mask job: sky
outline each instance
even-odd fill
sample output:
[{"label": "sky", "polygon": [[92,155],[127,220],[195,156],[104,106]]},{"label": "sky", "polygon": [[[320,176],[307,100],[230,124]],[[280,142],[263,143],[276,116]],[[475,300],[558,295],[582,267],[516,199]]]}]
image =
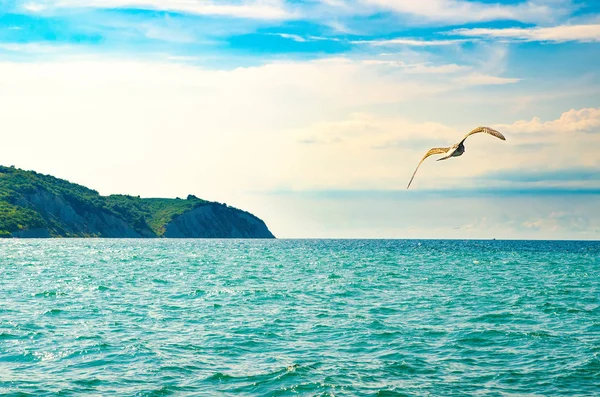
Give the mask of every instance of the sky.
[{"label": "sky", "polygon": [[[262,218],[278,238],[600,239],[600,2],[593,0],[197,0],[0,0],[0,164],[54,175],[92,188],[104,195],[120,193],[150,197],[184,197],[190,194],[247,210]],[[431,157],[422,164],[409,190],[405,188],[418,162],[430,147],[451,146],[476,126],[491,126],[506,135],[506,142],[481,133],[467,138],[465,155],[440,162]]]}]

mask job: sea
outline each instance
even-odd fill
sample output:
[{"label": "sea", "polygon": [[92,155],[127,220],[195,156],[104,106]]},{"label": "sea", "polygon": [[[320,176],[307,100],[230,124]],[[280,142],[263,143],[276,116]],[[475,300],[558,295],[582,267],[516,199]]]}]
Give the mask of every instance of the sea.
[{"label": "sea", "polygon": [[0,396],[600,396],[600,242],[550,241],[341,240],[65,239],[31,240],[0,240]]}]

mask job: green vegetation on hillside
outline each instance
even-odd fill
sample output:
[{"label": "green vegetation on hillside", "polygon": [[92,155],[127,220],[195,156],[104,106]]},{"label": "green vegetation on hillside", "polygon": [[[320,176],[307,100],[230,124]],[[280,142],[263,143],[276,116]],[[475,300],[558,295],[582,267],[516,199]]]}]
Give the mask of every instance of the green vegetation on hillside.
[{"label": "green vegetation on hillside", "polygon": [[45,225],[44,220],[34,211],[27,208],[24,208],[12,205],[4,201],[0,201],[0,237],[9,237],[11,232],[42,227]]},{"label": "green vegetation on hillside", "polygon": [[51,236],[70,236],[69,226],[58,217],[47,212],[38,210],[39,204],[33,203],[34,199],[46,198],[50,201],[58,200],[69,205],[77,214],[96,213],[107,214],[123,220],[134,229],[142,234],[149,235],[151,230],[155,236],[162,236],[165,231],[165,225],[178,215],[209,202],[190,195],[186,200],[154,198],[146,199],[123,195],[100,196],[97,191],[61,179],[31,171],[26,171],[11,167],[0,166],[0,237],[6,237],[15,232],[40,228],[48,229]]},{"label": "green vegetation on hillside", "polygon": [[190,195],[187,200],[177,199],[151,198],[142,198],[124,195],[113,195],[105,197],[106,207],[114,213],[118,214],[137,230],[141,230],[145,227],[149,227],[156,235],[161,236],[164,232],[164,226],[168,223],[176,216],[208,202]]}]

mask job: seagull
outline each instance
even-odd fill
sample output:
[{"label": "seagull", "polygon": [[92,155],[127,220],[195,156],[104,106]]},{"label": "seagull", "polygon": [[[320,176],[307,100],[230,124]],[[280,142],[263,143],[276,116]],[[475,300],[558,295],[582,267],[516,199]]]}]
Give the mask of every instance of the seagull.
[{"label": "seagull", "polygon": [[464,141],[470,136],[474,134],[482,132],[496,137],[502,140],[506,140],[504,136],[499,132],[493,129],[488,127],[481,126],[474,129],[464,136],[464,137],[460,142],[455,144],[450,147],[440,148],[433,148],[429,150],[421,160],[418,165],[413,174],[408,184],[407,189],[409,188],[419,167],[424,160],[428,157],[432,155],[441,154],[445,154],[447,155],[436,160],[439,161],[447,159],[451,157],[456,157],[460,156],[465,152]]}]

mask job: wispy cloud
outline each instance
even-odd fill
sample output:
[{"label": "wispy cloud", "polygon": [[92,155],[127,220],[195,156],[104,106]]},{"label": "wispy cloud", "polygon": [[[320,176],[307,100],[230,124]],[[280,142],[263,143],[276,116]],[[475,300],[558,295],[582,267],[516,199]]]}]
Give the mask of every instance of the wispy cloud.
[{"label": "wispy cloud", "polygon": [[268,33],[268,35],[277,36],[282,38],[291,40],[297,42],[303,43],[307,42],[324,41],[340,41],[340,39],[332,37],[332,38],[316,36],[308,35],[310,36],[304,36],[296,34],[284,33]]},{"label": "wispy cloud", "polygon": [[492,28],[456,29],[446,33],[448,34],[481,38],[490,38],[523,41],[529,41],[550,42],[557,43],[573,41],[582,42],[600,42],[600,24],[590,24],[588,25],[563,25],[551,27],[511,28],[494,29]]},{"label": "wispy cloud", "polygon": [[56,1],[35,0],[23,5],[24,9],[31,12],[39,12],[61,8],[95,8],[116,9],[127,8],[138,9],[171,11],[202,15],[224,16],[229,17],[255,19],[278,20],[293,18],[294,14],[286,5],[284,0],[245,0],[240,2],[203,0],[171,0],[167,1],[157,0],[63,0]]},{"label": "wispy cloud", "polygon": [[379,39],[367,40],[352,40],[348,41],[335,37],[312,36],[312,35],[305,36],[297,34],[285,33],[267,33],[268,35],[277,36],[297,42],[332,41],[345,41],[355,45],[367,45],[375,47],[394,46],[424,47],[447,46],[461,44],[467,42],[475,41],[477,39],[456,39],[434,40],[430,40],[410,38]]},{"label": "wispy cloud", "polygon": [[75,46],[69,45],[58,45],[54,43],[43,42],[39,43],[29,42],[31,43],[14,43],[0,42],[0,50],[18,53],[35,54],[64,54],[69,52],[73,50]]},{"label": "wispy cloud", "polygon": [[272,35],[291,40],[298,42],[306,42],[310,40],[308,39],[296,34],[280,33],[273,33],[269,34]]},{"label": "wispy cloud", "polygon": [[377,65],[401,68],[407,73],[424,74],[452,74],[460,72],[467,72],[472,70],[470,67],[456,64],[445,64],[437,65],[429,63],[408,63],[396,60],[374,59],[368,59],[361,62],[367,65]]},{"label": "wispy cloud", "polygon": [[303,143],[336,144],[342,143],[361,146],[366,149],[370,147],[377,149],[402,146],[404,148],[412,146],[422,142],[424,138],[428,140],[435,138],[439,139],[453,130],[438,123],[414,123],[407,120],[396,118],[385,118],[363,113],[352,114],[349,119],[312,125],[298,131],[299,141]]},{"label": "wispy cloud", "polygon": [[148,25],[144,27],[140,27],[140,29],[147,38],[175,43],[192,43],[196,41],[196,38],[191,34],[177,29],[167,28],[155,25]]},{"label": "wispy cloud", "polygon": [[459,44],[472,40],[462,39],[436,40],[429,40],[406,38],[394,38],[396,39],[376,40],[358,40],[350,42],[353,44],[364,44],[374,46],[398,46],[396,45],[405,46],[423,47],[432,46],[445,46]]},{"label": "wispy cloud", "polygon": [[498,85],[513,84],[518,82],[522,79],[517,78],[505,77],[474,72],[468,75],[458,78],[457,81],[465,85],[472,86],[483,86]]},{"label": "wispy cloud", "polygon": [[543,217],[531,219],[524,221],[520,224],[523,228],[532,230],[537,232],[546,231],[555,232],[561,230],[569,231],[570,233],[594,230],[597,224],[595,219],[590,219],[590,217],[584,213],[572,213],[571,211],[562,211],[554,211]]},{"label": "wispy cloud", "polygon": [[486,3],[477,1],[455,0],[431,0],[425,1],[403,0],[360,0],[361,3],[407,15],[427,21],[454,23],[460,23],[502,20],[512,20],[526,22],[532,22],[547,21],[567,14],[571,7],[570,1],[558,3],[554,1],[532,0],[516,4]]}]

